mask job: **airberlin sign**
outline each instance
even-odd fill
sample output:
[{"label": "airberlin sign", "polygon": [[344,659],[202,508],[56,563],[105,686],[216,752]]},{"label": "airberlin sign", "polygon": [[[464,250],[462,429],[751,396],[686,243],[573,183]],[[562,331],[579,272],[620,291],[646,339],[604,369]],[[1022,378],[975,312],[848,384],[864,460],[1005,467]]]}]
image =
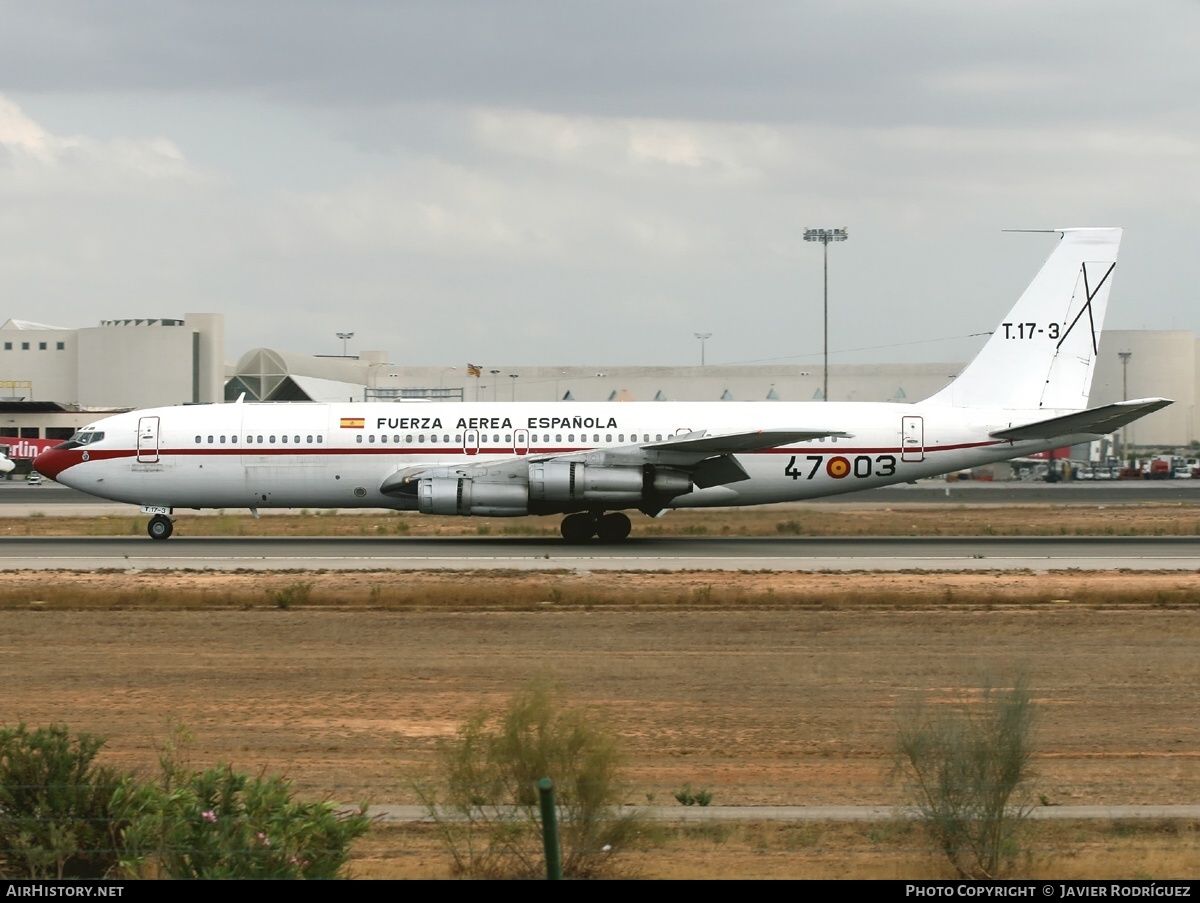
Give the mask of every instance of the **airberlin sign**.
[{"label": "airberlin sign", "polygon": [[0,451],[7,447],[7,456],[13,459],[32,459],[42,452],[65,441],[61,439],[31,439],[12,437],[0,437]]}]

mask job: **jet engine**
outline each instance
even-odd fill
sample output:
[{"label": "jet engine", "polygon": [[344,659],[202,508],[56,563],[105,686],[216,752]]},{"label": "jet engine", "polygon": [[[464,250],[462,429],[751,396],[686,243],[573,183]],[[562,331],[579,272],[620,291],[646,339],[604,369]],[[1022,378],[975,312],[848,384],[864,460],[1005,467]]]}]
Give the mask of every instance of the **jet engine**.
[{"label": "jet engine", "polygon": [[522,516],[528,513],[528,486],[524,483],[479,483],[464,477],[434,477],[420,480],[418,486],[418,509],[421,513],[430,514],[488,516]]},{"label": "jet engine", "polygon": [[529,500],[543,502],[577,502],[594,503],[598,506],[636,506],[655,497],[672,497],[689,492],[693,486],[690,477],[681,472],[663,469],[650,465],[635,467],[607,467],[590,465],[580,462],[550,460],[531,464],[529,468]]}]

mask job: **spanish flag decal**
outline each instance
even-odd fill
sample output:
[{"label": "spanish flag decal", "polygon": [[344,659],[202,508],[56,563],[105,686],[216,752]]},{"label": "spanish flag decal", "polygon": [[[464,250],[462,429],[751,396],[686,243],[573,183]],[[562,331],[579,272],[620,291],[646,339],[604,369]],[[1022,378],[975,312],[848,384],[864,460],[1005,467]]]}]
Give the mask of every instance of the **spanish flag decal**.
[{"label": "spanish flag decal", "polygon": [[365,420],[361,417],[356,418],[350,417],[344,417],[340,419],[340,427],[344,429],[361,429],[365,428]]}]

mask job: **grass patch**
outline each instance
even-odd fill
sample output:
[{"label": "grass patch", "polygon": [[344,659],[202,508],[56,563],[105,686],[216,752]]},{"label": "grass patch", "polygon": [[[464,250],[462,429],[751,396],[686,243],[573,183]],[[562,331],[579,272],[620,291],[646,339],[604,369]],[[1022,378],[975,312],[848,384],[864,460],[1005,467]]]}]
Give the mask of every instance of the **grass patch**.
[{"label": "grass patch", "polygon": [[1034,574],[1006,575],[1002,585],[965,573],[959,586],[953,574],[898,574],[877,586],[868,586],[846,574],[812,575],[797,581],[784,575],[693,572],[654,574],[613,572],[602,584],[586,574],[558,571],[393,572],[389,571],[284,572],[122,571],[57,573],[48,581],[42,572],[8,572],[0,583],[0,610],[185,610],[325,608],[395,611],[558,611],[567,610],[792,611],[997,611],[1062,610],[1066,608],[1184,610],[1200,608],[1200,591],[1191,577],[1152,573],[1114,583],[1083,571],[1048,577]]},{"label": "grass patch", "polygon": [[[928,847],[920,831],[904,821],[864,822],[726,822],[680,823],[642,821],[626,855],[632,873],[647,879],[758,879],[769,878],[931,880],[953,877],[936,851]],[[1039,822],[1023,872],[1034,880],[1166,879],[1196,873],[1200,866],[1197,825],[1192,821],[1107,821]],[[450,862],[439,854],[439,838],[433,825],[379,825],[354,845],[350,873],[361,878],[450,878]]]}]

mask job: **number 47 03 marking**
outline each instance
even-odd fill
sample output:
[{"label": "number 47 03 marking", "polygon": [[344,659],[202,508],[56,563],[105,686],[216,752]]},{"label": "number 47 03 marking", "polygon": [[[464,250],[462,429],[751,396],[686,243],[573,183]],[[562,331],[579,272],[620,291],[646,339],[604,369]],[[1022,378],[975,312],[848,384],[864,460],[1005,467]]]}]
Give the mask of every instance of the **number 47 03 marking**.
[{"label": "number 47 03 marking", "polygon": [[[897,459],[894,455],[887,454],[874,457],[863,455],[856,456],[852,459],[842,456],[831,456],[824,468],[825,472],[834,479],[839,479],[849,476],[860,478],[893,476],[896,472]],[[796,455],[791,457],[784,470],[785,475],[794,480],[813,480],[826,460],[826,455],[808,455],[803,458],[804,463],[797,465],[800,460]]]}]

